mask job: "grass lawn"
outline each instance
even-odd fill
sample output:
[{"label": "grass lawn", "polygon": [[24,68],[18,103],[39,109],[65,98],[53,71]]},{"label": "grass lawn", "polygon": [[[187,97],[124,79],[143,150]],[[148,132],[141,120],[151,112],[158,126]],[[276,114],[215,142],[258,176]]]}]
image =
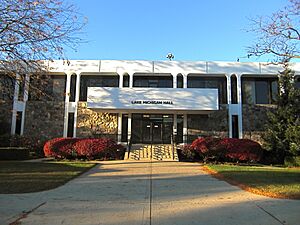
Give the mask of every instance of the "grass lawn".
[{"label": "grass lawn", "polygon": [[300,168],[285,168],[266,166],[248,166],[226,165],[209,165],[205,167],[212,172],[218,172],[213,175],[220,179],[226,180],[228,182],[232,184],[240,186],[242,188],[251,192],[259,194],[277,198],[283,198],[300,199]]},{"label": "grass lawn", "polygon": [[91,163],[69,162],[31,162],[9,161],[0,161],[0,194],[17,193],[24,193],[35,192],[52,189],[64,184],[68,181],[86,171],[90,168],[95,165]]}]

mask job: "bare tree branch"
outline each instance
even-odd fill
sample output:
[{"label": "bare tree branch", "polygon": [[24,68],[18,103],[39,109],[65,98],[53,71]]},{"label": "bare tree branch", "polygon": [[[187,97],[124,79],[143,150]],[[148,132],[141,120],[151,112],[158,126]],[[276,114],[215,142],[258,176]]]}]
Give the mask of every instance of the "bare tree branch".
[{"label": "bare tree branch", "polygon": [[289,4],[281,10],[274,13],[269,17],[258,17],[251,20],[252,24],[252,28],[247,31],[254,33],[256,37],[255,43],[247,48],[248,56],[256,56],[260,57],[264,55],[270,55],[272,62],[281,63],[286,63],[294,59],[300,59],[300,50],[299,46],[300,42],[300,31],[299,24],[300,20],[299,16],[300,12],[300,0],[289,0]]},{"label": "bare tree branch", "polygon": [[[77,11],[76,7],[61,0],[0,0],[0,70],[12,78],[16,80],[16,74],[26,74],[34,71],[38,73],[46,69],[38,62],[41,60],[48,60],[59,59],[66,60],[65,49],[68,48],[75,49],[82,40],[80,37],[80,31],[86,23],[86,19]],[[34,90],[33,86],[31,89]]]}]

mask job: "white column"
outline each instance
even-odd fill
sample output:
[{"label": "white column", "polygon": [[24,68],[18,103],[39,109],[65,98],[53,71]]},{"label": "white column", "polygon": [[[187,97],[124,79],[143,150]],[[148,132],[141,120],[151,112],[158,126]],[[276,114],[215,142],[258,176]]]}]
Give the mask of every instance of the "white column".
[{"label": "white column", "polygon": [[130,141],[131,137],[131,130],[132,118],[132,114],[130,113],[128,113],[128,141]]},{"label": "white column", "polygon": [[182,74],[183,78],[183,88],[187,88],[187,74]]},{"label": "white column", "polygon": [[231,102],[231,76],[228,74],[226,74],[227,84],[227,96],[228,102],[227,100],[228,103],[226,104],[231,104],[232,100]]},{"label": "white column", "polygon": [[230,74],[226,74],[227,84],[227,97],[228,101],[227,99],[228,109],[228,123],[229,137],[232,138],[232,119],[231,104],[232,100],[231,102],[231,76]]},{"label": "white column", "polygon": [[70,86],[72,73],[70,73],[65,76],[67,76],[66,83],[65,104],[64,120],[64,124],[63,137],[67,137],[68,126],[68,122],[69,106],[70,90]]},{"label": "white column", "polygon": [[24,92],[23,99],[23,108],[22,113],[21,130],[21,135],[25,134],[24,133],[25,116],[26,108],[26,104],[28,100],[29,86],[30,80],[30,76],[31,75],[27,74],[25,76]]},{"label": "white column", "polygon": [[133,86],[133,73],[128,73],[129,77],[129,88],[132,88]]},{"label": "white column", "polygon": [[173,80],[173,88],[177,88],[177,74],[172,74]]},{"label": "white column", "polygon": [[119,88],[123,88],[123,79],[124,73],[123,72],[119,74]]},{"label": "white column", "polygon": [[239,134],[239,138],[243,138],[243,128],[242,121],[243,123],[242,110],[242,86],[241,82],[242,76],[241,74],[236,74],[237,80],[237,91],[238,97],[237,95],[238,99],[238,120]]},{"label": "white column", "polygon": [[183,114],[183,143],[185,143],[186,145],[187,141],[188,130],[187,125],[187,114]]},{"label": "white column", "polygon": [[122,134],[121,136],[122,132],[122,113],[119,113],[118,116],[118,131],[117,136],[118,134],[117,138],[119,143],[123,140],[121,140]]},{"label": "white column", "polygon": [[177,135],[177,131],[178,133],[177,128],[177,114],[173,114],[173,135]]},{"label": "white column", "polygon": [[79,74],[77,74],[76,81],[76,86],[75,103],[75,107],[74,118],[73,137],[77,137],[77,133],[76,135],[77,129],[77,124],[78,108],[79,101],[80,89],[80,79],[81,75]]},{"label": "white column", "polygon": [[14,91],[13,102],[13,108],[11,124],[11,134],[14,135],[15,133],[16,124],[17,108],[17,104],[19,92],[19,88],[20,84],[19,83],[20,75],[18,74],[16,74],[15,83]]}]

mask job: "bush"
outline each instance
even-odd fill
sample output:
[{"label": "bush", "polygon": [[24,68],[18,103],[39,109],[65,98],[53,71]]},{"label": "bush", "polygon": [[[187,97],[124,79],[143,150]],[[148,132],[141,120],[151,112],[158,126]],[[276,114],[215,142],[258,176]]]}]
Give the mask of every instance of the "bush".
[{"label": "bush", "polygon": [[227,160],[247,162],[257,162],[261,161],[263,154],[263,150],[260,144],[254,141],[247,139],[226,138],[225,138],[220,141],[219,145],[223,148],[225,149],[225,157]]},{"label": "bush", "polygon": [[78,158],[83,159],[121,159],[124,155],[125,149],[122,145],[118,145],[114,140],[106,138],[79,139],[73,138],[57,138],[49,141],[45,144],[44,148],[44,152],[46,157],[53,157],[59,159],[65,159],[63,158],[72,159]]},{"label": "bush", "polygon": [[43,148],[45,141],[35,138],[17,135],[1,135],[0,138],[0,147],[22,147],[27,148],[30,152],[35,154],[36,157],[43,157],[44,155]]},{"label": "bush", "polygon": [[285,166],[290,167],[300,167],[300,156],[287,156],[286,158],[285,156],[284,164]]},{"label": "bush", "polygon": [[206,137],[204,138],[198,138],[192,142],[191,146],[190,147],[195,151],[202,157],[204,161],[224,161],[224,150],[219,144],[221,139],[212,137]]},{"label": "bush", "polygon": [[44,146],[44,153],[46,157],[53,157],[59,159],[67,158],[68,159],[73,159],[77,157],[77,153],[74,150],[73,145],[79,140],[75,138],[56,138],[46,142]]},{"label": "bush", "polygon": [[206,137],[204,138],[199,138],[193,141],[193,142],[189,147],[196,152],[201,156],[202,155],[204,161],[226,161],[233,162],[231,161],[250,162],[259,162],[263,155],[263,150],[260,145],[260,144],[252,140],[244,139],[226,138],[222,139],[210,137]]}]

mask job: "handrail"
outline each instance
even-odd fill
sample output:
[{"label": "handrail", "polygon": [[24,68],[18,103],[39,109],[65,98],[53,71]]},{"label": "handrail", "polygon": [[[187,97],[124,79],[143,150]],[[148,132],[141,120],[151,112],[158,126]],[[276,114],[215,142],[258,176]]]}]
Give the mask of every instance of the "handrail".
[{"label": "handrail", "polygon": [[176,139],[176,134],[171,134],[171,139],[172,153],[173,161],[175,158],[175,153]]},{"label": "handrail", "polygon": [[127,138],[127,144],[128,156],[128,160],[129,158],[132,145],[132,141],[131,136],[128,140]]}]

